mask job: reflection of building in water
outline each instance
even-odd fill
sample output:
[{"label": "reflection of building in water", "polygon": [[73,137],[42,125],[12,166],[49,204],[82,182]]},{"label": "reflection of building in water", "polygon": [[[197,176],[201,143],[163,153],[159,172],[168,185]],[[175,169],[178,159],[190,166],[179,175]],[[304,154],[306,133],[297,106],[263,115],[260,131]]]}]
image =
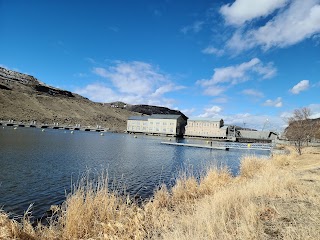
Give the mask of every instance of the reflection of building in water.
[{"label": "reflection of building in water", "polygon": [[164,135],[182,136],[185,132],[185,127],[187,123],[187,117],[182,115],[164,114],[154,114],[150,116],[135,116],[129,117],[127,124],[127,132],[140,133],[146,133]]}]

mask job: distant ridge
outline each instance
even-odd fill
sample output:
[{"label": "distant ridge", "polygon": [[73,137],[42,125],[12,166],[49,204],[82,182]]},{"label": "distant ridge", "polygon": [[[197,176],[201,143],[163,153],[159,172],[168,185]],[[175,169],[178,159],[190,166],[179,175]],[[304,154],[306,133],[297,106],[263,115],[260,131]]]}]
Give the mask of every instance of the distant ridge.
[{"label": "distant ridge", "polygon": [[122,102],[112,102],[107,104],[108,105],[112,107],[124,109],[134,112],[143,114],[147,115],[158,114],[174,114],[181,115],[185,118],[187,118],[181,111],[177,110],[173,110],[166,107],[156,106],[140,104],[141,105],[132,105]]}]

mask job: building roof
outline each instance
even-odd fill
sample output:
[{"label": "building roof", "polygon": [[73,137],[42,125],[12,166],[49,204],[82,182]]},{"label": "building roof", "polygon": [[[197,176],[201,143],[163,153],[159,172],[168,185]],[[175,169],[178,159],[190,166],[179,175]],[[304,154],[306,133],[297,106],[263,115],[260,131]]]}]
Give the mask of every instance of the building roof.
[{"label": "building roof", "polygon": [[190,120],[188,121],[204,121],[209,122],[207,121],[212,122],[220,122],[222,119],[205,118],[197,117],[193,117],[188,119]]},{"label": "building roof", "polygon": [[153,114],[148,118],[157,119],[177,119],[183,115],[168,114]]},{"label": "building roof", "polygon": [[131,116],[127,118],[129,119],[127,120],[137,120],[144,121],[148,121],[149,116]]}]

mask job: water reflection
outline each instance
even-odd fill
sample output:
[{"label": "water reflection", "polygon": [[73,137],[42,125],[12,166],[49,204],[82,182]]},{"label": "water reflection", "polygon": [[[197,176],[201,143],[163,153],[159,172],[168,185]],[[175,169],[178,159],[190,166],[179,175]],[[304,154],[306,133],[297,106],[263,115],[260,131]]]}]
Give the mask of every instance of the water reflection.
[{"label": "water reflection", "polygon": [[247,151],[239,151],[235,150],[225,151],[162,145],[160,141],[167,141],[168,138],[148,136],[141,135],[136,138],[132,135],[107,133],[103,136],[95,132],[84,132],[76,131],[72,135],[69,131],[48,129],[44,132],[39,129],[19,128],[15,130],[9,127],[0,130],[0,205],[6,211],[21,215],[28,207],[30,203],[34,203],[33,214],[39,217],[53,204],[60,204],[65,198],[65,193],[69,191],[71,186],[71,178],[75,181],[85,172],[89,169],[93,172],[100,172],[107,170],[110,178],[126,185],[127,192],[138,197],[145,198],[151,195],[156,187],[163,183],[170,185],[174,183],[174,180],[180,169],[191,166],[196,175],[209,165],[229,166],[233,174],[237,174],[239,167],[239,159],[245,154],[267,155],[267,152]]}]

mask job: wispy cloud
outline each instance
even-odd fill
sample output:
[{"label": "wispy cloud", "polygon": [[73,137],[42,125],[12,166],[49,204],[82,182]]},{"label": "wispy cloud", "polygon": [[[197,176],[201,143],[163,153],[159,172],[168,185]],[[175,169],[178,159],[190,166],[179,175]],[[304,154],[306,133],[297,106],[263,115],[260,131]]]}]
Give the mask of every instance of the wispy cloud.
[{"label": "wispy cloud", "polygon": [[198,84],[205,88],[204,93],[212,96],[216,96],[222,93],[230,87],[237,84],[248,81],[248,80],[252,79],[252,76],[255,76],[259,78],[265,79],[273,77],[277,71],[275,67],[274,67],[272,63],[264,64],[257,58],[254,58],[248,62],[245,62],[238,65],[231,66],[219,68],[214,68],[214,73],[211,79],[206,79],[198,80],[197,83]]},{"label": "wispy cloud", "polygon": [[132,62],[118,62],[115,66],[111,66],[107,68],[94,68],[93,71],[96,74],[111,81],[114,86],[122,93],[130,93],[144,95],[153,93],[155,87],[158,88],[164,83],[169,83],[169,76],[161,73],[157,67],[145,62],[134,61]]},{"label": "wispy cloud", "polygon": [[211,55],[222,56],[224,54],[224,50],[222,49],[218,49],[212,46],[208,46],[208,47],[202,50],[202,53]]},{"label": "wispy cloud", "polygon": [[84,96],[89,98],[91,100],[97,102],[111,102],[120,100],[118,95],[110,88],[106,87],[104,84],[100,83],[92,83],[94,84],[90,84],[82,88],[76,88],[75,91],[77,93]]},{"label": "wispy cloud", "polygon": [[203,21],[195,21],[193,24],[183,27],[180,31],[185,34],[190,33],[188,32],[196,33],[200,32],[202,29],[205,22]]},{"label": "wispy cloud", "polygon": [[212,100],[213,102],[218,103],[222,103],[220,104],[224,103],[227,103],[228,102],[228,98],[226,97],[218,97],[220,98],[216,98]]},{"label": "wispy cloud", "polygon": [[320,104],[310,104],[308,107],[310,108],[311,112],[312,113],[311,118],[320,118]]},{"label": "wispy cloud", "polygon": [[175,100],[165,97],[166,93],[177,91],[186,88],[183,86],[177,85],[173,83],[170,76],[160,71],[159,67],[153,65],[145,62],[134,61],[130,62],[117,61],[110,66],[104,68],[98,67],[93,68],[92,72],[102,78],[99,82],[88,85],[82,88],[78,88],[74,91],[76,92],[98,102],[123,101],[132,104],[146,104],[155,105],[172,106]]},{"label": "wispy cloud", "polygon": [[264,106],[268,106],[275,107],[279,108],[282,107],[283,104],[282,99],[283,98],[279,97],[274,100],[269,99],[265,101]]},{"label": "wispy cloud", "polygon": [[109,25],[108,30],[112,31],[116,33],[120,31],[120,28],[116,26],[110,26]]},{"label": "wispy cloud", "polygon": [[79,78],[83,78],[88,77],[88,74],[84,73],[80,73],[82,72],[73,74],[73,76]]},{"label": "wispy cloud", "polygon": [[307,90],[309,87],[309,80],[302,80],[291,89],[289,91],[294,94],[298,94],[303,91]]},{"label": "wispy cloud", "polygon": [[264,97],[264,94],[262,92],[252,89],[246,89],[242,91],[242,94],[256,97],[260,98]]},{"label": "wispy cloud", "polygon": [[195,108],[191,108],[189,109],[182,109],[181,112],[185,114],[187,116],[193,116],[191,115],[195,112]]},{"label": "wispy cloud", "polygon": [[[234,4],[223,6],[220,11],[225,18],[226,22],[230,24],[239,25],[235,32],[227,44],[227,47],[234,52],[239,52],[256,47],[261,47],[264,51],[274,47],[284,48],[298,43],[315,35],[320,33],[320,7],[319,0],[293,0],[289,1],[283,0],[265,0],[261,1],[245,0],[237,0]],[[264,17],[266,21],[255,22],[255,24],[252,24],[253,19]],[[281,11],[276,11],[274,10],[281,8]]]},{"label": "wispy cloud", "polygon": [[219,116],[219,114],[222,110],[222,108],[218,106],[213,106],[209,108],[206,108],[204,109],[204,113],[200,114],[199,117],[210,118],[214,118]]},{"label": "wispy cloud", "polygon": [[222,116],[226,124],[235,125],[245,127],[243,126],[259,130],[270,130],[280,132],[287,126],[287,124],[283,119],[281,116],[261,115],[257,115],[249,113],[240,113],[226,116]]},{"label": "wispy cloud", "polygon": [[217,119],[223,119],[225,124],[230,125],[235,125],[243,127],[247,127],[259,130],[265,129],[263,130],[282,131],[287,125],[287,124],[283,117],[280,116],[262,115],[261,114],[257,115],[249,113],[243,113],[229,114],[227,115],[223,113],[223,109],[218,106],[212,106],[212,107],[204,109],[202,114],[199,115],[199,117],[205,117]]},{"label": "wispy cloud", "polygon": [[221,7],[220,12],[224,17],[227,24],[236,25],[241,25],[246,22],[258,18],[267,16],[272,13],[277,9],[282,8],[290,0],[261,0],[257,1],[253,0],[237,0],[231,4],[227,4]]}]

